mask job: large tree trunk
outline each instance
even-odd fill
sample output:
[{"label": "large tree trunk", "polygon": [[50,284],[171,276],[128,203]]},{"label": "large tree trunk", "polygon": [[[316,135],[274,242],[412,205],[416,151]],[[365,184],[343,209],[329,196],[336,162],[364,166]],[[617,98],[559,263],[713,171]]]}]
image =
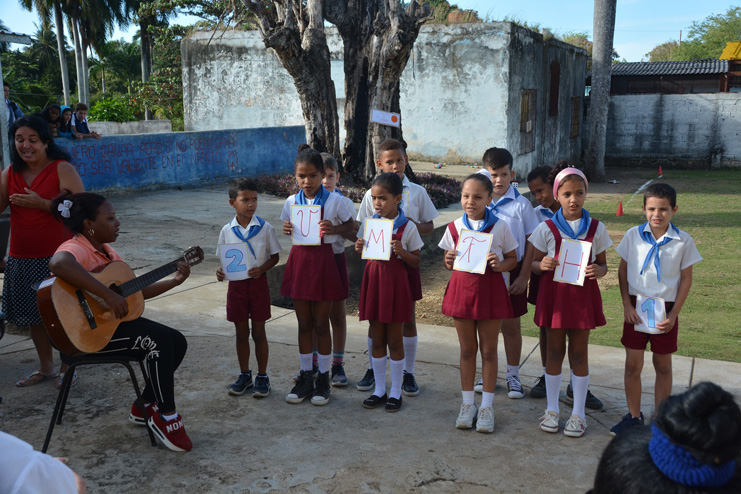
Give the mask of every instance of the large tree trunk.
[{"label": "large tree trunk", "polygon": [[306,0],[305,5],[299,0],[276,0],[268,10],[263,3],[243,0],[243,4],[255,14],[265,46],[272,49],[284,67],[292,77],[300,99],[304,119],[307,144],[319,151],[326,151],[339,158],[339,137],[335,87],[331,78],[330,55],[326,40],[322,10],[322,0]]},{"label": "large tree trunk", "polygon": [[74,18],[70,19],[74,43],[77,80],[77,94],[79,102],[83,102],[83,88],[82,59],[79,30],[77,20]]},{"label": "large tree trunk", "polygon": [[346,134],[343,163],[346,170],[356,178],[367,181],[377,173],[375,164],[379,143],[388,138],[402,139],[401,128],[371,123],[372,109],[400,113],[399,97],[400,79],[421,26],[429,16],[429,10],[426,5],[421,8],[414,0],[408,4],[405,11],[398,0],[328,0],[325,10],[325,17],[339,28],[344,45],[345,93],[345,124]]},{"label": "large tree trunk", "polygon": [[[141,60],[142,82],[145,83],[149,81],[150,74],[152,66],[152,43],[151,36],[148,31],[149,24],[148,20],[144,18],[140,20],[140,42]],[[150,108],[145,108],[145,120],[152,120],[152,114]]]},{"label": "large tree trunk", "polygon": [[609,106],[613,44],[617,0],[595,0],[594,5],[592,71],[589,116],[589,139],[586,157],[586,173],[590,180],[602,182],[606,180],[604,157],[605,159],[607,124]]},{"label": "large tree trunk", "polygon": [[58,51],[65,105],[70,106],[71,102],[70,98],[69,79],[67,64],[66,53],[63,18],[61,7],[60,0],[54,0],[54,9],[56,30]]},{"label": "large tree trunk", "polygon": [[88,49],[88,41],[86,36],[83,31],[80,32],[81,44],[81,51],[82,55],[81,59],[82,71],[82,77],[83,81],[82,85],[83,89],[83,97],[81,97],[81,101],[90,106],[89,81]]}]

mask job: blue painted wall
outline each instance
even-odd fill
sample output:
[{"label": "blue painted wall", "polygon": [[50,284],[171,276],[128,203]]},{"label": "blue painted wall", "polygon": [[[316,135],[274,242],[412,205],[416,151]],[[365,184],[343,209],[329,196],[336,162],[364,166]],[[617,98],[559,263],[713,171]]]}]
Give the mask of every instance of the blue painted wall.
[{"label": "blue painted wall", "polygon": [[58,138],[55,142],[71,154],[71,162],[77,169],[87,190],[119,188],[123,189],[178,185],[183,186],[194,185],[231,177],[260,175],[292,171],[298,145],[305,142],[304,127],[295,126],[214,131],[105,136],[99,140],[87,139],[80,141]]}]

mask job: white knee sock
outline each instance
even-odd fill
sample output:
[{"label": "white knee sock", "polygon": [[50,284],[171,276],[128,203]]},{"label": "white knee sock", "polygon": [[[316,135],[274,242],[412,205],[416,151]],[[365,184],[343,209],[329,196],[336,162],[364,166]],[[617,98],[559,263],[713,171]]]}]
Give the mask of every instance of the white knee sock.
[{"label": "white knee sock", "polygon": [[589,382],[589,375],[585,376],[580,376],[572,375],[572,386],[574,398],[572,414],[585,419],[585,402],[587,394]]},{"label": "white knee sock", "polygon": [[410,374],[414,374],[414,372],[416,357],[418,338],[419,337],[416,336],[412,337],[403,337],[403,344],[405,355],[404,362],[404,366],[403,370]]},{"label": "white knee sock", "polygon": [[313,357],[313,353],[310,353],[306,354],[300,354],[300,362],[301,370],[304,371],[311,371],[313,365],[312,361]]},{"label": "white knee sock", "polygon": [[389,394],[389,398],[400,398],[403,378],[403,373],[405,362],[404,360],[399,360],[397,361],[389,359],[390,364],[391,378],[391,388]]},{"label": "white knee sock", "polygon": [[369,362],[368,369],[373,369],[372,362],[373,357],[372,356],[372,338],[368,337],[367,340],[368,350]]},{"label": "white knee sock", "polygon": [[561,374],[555,375],[546,374],[545,375],[546,384],[547,406],[547,410],[560,413],[559,401],[561,378]]},{"label": "white knee sock", "polygon": [[375,382],[375,390],[373,394],[380,397],[384,396],[386,393],[386,361],[387,357],[385,356],[381,358],[375,358],[371,357],[372,359],[373,370]]},{"label": "white knee sock", "polygon": [[332,353],[326,355],[318,354],[318,367],[319,373],[329,372],[332,358]]},{"label": "white knee sock", "polygon": [[462,403],[465,404],[473,405],[474,403],[474,391],[466,391],[462,390]]},{"label": "white knee sock", "polygon": [[516,365],[512,366],[508,364],[507,367],[507,376],[513,376],[519,378],[519,365]]},{"label": "white knee sock", "polygon": [[483,392],[482,394],[481,407],[482,408],[488,407],[492,407],[494,395],[496,393]]}]

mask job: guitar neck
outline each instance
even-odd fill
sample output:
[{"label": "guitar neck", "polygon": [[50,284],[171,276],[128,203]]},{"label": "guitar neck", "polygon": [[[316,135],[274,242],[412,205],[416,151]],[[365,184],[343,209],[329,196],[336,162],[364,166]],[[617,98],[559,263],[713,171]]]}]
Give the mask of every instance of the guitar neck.
[{"label": "guitar neck", "polygon": [[120,284],[118,288],[124,298],[142,290],[147,287],[174,272],[177,271],[178,263],[184,260],[182,258],[178,258],[162,266],[128,281]]}]

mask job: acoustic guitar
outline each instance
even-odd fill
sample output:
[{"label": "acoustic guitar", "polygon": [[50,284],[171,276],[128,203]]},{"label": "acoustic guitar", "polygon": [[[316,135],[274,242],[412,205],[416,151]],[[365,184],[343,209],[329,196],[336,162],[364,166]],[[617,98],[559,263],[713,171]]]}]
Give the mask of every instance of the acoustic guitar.
[{"label": "acoustic guitar", "polygon": [[178,264],[184,262],[191,266],[200,263],[205,256],[201,247],[191,247],[178,258],[158,268],[137,277],[126,263],[119,261],[110,262],[101,271],[89,273],[96,279],[126,299],[128,306],[128,314],[122,319],[118,319],[101,298],[91,293],[78,288],[58,277],[52,277],[42,282],[37,289],[37,301],[41,316],[51,340],[55,347],[64,354],[72,356],[98,352],[107,345],[121,321],[132,321],[142,315],[144,307],[143,289],[177,270]]}]

